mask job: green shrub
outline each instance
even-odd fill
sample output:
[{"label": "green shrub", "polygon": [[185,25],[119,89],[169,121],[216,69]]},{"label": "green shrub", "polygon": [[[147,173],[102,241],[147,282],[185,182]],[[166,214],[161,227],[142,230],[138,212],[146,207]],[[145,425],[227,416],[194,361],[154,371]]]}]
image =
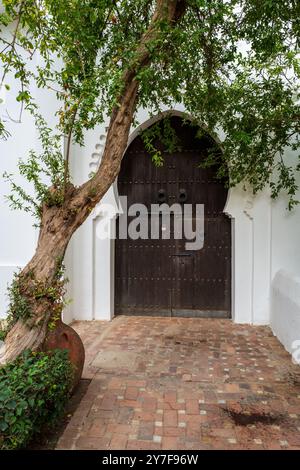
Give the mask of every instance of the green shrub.
[{"label": "green shrub", "polygon": [[68,358],[67,351],[56,350],[49,353],[25,351],[17,360],[0,368],[0,449],[15,449],[24,448],[33,435],[41,431],[44,427],[53,425],[62,414],[70,393],[70,388],[73,375],[73,368]]}]

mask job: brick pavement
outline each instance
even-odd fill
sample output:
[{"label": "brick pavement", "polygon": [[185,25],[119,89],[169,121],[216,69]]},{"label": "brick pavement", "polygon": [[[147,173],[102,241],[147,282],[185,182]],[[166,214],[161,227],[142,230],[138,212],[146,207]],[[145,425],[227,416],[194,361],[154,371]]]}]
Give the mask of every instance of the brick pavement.
[{"label": "brick pavement", "polygon": [[300,367],[291,363],[291,358],[267,327],[234,324],[230,320],[138,317],[123,317],[115,318],[112,322],[77,322],[73,324],[85,343],[86,353],[86,363],[83,376],[92,380],[85,395],[57,444],[58,449],[167,449],[171,450],[232,449],[300,449]]}]

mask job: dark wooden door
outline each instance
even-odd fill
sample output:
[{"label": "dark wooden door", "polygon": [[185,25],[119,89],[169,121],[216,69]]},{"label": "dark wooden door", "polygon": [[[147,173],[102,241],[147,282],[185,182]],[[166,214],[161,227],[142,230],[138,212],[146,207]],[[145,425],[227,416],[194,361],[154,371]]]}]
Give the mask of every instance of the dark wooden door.
[{"label": "dark wooden door", "polygon": [[[178,117],[171,117],[171,123],[179,139],[181,149],[171,154],[165,152],[160,141],[154,144],[162,150],[165,164],[161,167],[154,166],[141,138],[137,137],[130,145],[123,159],[118,181],[119,195],[127,196],[128,206],[135,203],[143,203],[149,210],[148,219],[149,235],[148,239],[120,239],[118,235],[121,219],[117,223],[117,234],[115,256],[115,314],[186,316],[230,317],[231,307],[231,222],[223,212],[227,196],[226,183],[216,178],[217,166],[206,168],[198,167],[214,144],[208,136],[196,138],[197,128],[184,122]],[[163,239],[161,230],[159,239],[151,239],[150,232],[151,204],[165,202],[170,205],[182,201],[182,193],[185,204],[204,204],[204,247],[199,250],[186,250],[185,239],[175,239],[172,229],[170,239]],[[158,225],[162,228],[162,217],[157,215]],[[131,223],[131,218],[127,216],[127,224]],[[177,216],[171,215],[171,219]]]}]

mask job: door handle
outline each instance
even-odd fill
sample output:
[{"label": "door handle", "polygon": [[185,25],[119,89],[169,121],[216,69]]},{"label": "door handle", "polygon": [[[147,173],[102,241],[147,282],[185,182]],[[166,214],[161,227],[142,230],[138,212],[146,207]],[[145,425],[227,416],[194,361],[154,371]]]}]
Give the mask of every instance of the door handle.
[{"label": "door handle", "polygon": [[179,191],[179,195],[178,198],[180,203],[183,203],[187,201],[187,193],[185,189],[181,188]]}]

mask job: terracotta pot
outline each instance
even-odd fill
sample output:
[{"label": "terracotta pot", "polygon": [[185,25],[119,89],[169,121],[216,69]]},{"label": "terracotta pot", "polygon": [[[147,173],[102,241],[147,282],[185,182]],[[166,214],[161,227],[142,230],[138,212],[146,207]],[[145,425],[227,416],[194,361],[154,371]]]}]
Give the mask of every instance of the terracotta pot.
[{"label": "terracotta pot", "polygon": [[74,329],[60,321],[59,320],[55,329],[49,332],[45,341],[44,346],[44,350],[52,350],[57,349],[68,350],[69,358],[75,369],[73,382],[72,387],[72,392],[78,384],[78,383],[81,378],[85,359],[85,354],[84,347],[82,341],[80,337]]}]

